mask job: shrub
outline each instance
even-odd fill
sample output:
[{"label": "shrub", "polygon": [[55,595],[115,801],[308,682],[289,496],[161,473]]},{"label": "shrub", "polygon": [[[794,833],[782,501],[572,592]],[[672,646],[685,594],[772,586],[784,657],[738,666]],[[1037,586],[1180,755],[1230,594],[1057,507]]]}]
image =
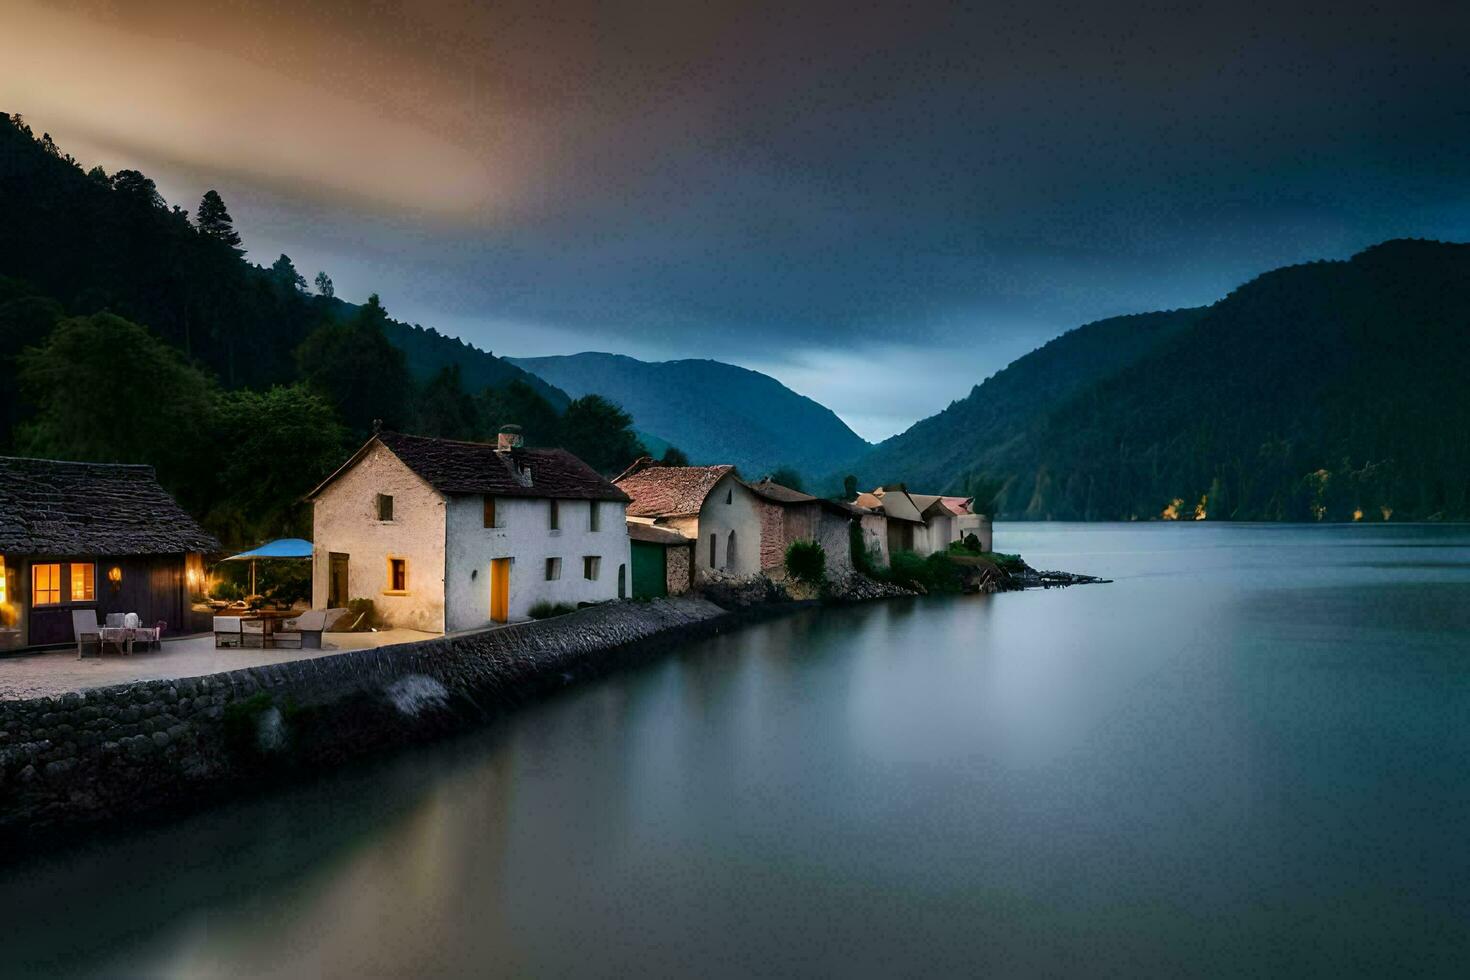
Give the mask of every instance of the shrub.
[{"label": "shrub", "polygon": [[888,579],[900,585],[918,585],[928,592],[960,592],[962,587],[960,571],[957,565],[949,559],[946,553],[941,552],[922,557],[911,551],[901,551],[891,554]]},{"label": "shrub", "polygon": [[541,600],[531,606],[529,613],[532,619],[539,620],[574,612],[576,607],[567,603],[555,602]]},{"label": "shrub", "polygon": [[819,585],[825,582],[826,578],[824,549],[817,541],[800,540],[791,543],[788,547],[785,556],[785,565],[788,575],[794,580],[812,585]]}]

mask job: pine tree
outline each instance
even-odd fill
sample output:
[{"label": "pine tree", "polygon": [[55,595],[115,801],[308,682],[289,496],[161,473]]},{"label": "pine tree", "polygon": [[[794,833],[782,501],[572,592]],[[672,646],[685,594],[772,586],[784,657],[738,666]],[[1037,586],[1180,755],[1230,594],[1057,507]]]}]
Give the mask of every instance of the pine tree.
[{"label": "pine tree", "polygon": [[334,296],[334,286],[332,280],[325,271],[319,271],[316,276],[314,281],[318,292],[322,297],[331,298]]},{"label": "pine tree", "polygon": [[242,239],[233,227],[233,221],[219,193],[212,189],[204,194],[195,217],[200,233],[217,240],[232,248],[238,248],[241,244]]}]

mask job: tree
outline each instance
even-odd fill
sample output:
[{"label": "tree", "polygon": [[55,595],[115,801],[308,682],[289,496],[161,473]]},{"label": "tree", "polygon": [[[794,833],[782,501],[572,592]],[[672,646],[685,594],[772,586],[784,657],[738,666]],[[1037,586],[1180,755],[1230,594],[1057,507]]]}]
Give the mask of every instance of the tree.
[{"label": "tree", "polygon": [[304,294],[307,290],[307,282],[296,269],[288,256],[282,253],[271,267],[271,275],[280,288]]},{"label": "tree", "polygon": [[484,388],[477,399],[482,430],[488,433],[497,431],[502,425],[513,424],[521,426],[527,446],[553,446],[561,443],[562,421],[555,408],[535,389],[522,379],[517,378],[502,386]]},{"label": "tree", "polygon": [[453,364],[440,370],[423,388],[416,400],[414,430],[417,434],[464,440],[474,440],[481,434],[482,426],[479,408],[474,398],[463,390],[459,365]]},{"label": "tree", "polygon": [[374,293],[350,320],[326,322],[310,333],[297,350],[296,356],[300,377],[315,391],[337,407],[343,421],[351,432],[364,438],[379,419],[388,427],[401,426],[406,419],[408,401],[412,385],[403,353],[389,342],[382,329],[388,315]]},{"label": "tree", "polygon": [[21,386],[37,412],[21,429],[19,443],[30,454],[102,462],[150,463],[157,468],[160,479],[190,505],[200,506],[209,490],[211,459],[200,457],[199,448],[210,444],[206,436],[218,391],[213,381],[143,327],[108,313],[60,320],[43,346],[26,349],[20,356]]},{"label": "tree", "polygon": [[690,465],[688,457],[683,451],[672,445],[666,447],[660,461],[661,465],[673,467],[682,467]]},{"label": "tree", "polygon": [[118,171],[112,178],[113,189],[124,197],[151,208],[163,208],[165,204],[164,200],[157,190],[155,183],[139,171],[127,169]]},{"label": "tree", "polygon": [[0,454],[10,450],[24,409],[19,394],[18,359],[24,347],[43,343],[63,313],[61,305],[50,298],[34,295],[26,285],[16,280],[0,277]]},{"label": "tree", "polygon": [[341,463],[346,451],[346,434],[329,403],[303,385],[297,384],[261,390],[238,389],[220,397],[213,421],[214,445],[229,446],[215,466],[218,487],[203,522],[223,540],[241,543],[282,536],[310,536],[309,510],[300,499]]},{"label": "tree", "polygon": [[571,402],[562,417],[562,445],[598,471],[604,473],[617,473],[646,451],[633,431],[631,416],[616,405],[599,395],[590,394]]},{"label": "tree", "polygon": [[802,477],[793,467],[784,466],[776,469],[770,476],[771,481],[791,489],[804,492]]},{"label": "tree", "polygon": [[331,298],[335,295],[333,282],[325,271],[318,271],[314,281],[318,292],[322,297]]},{"label": "tree", "polygon": [[241,238],[233,227],[233,220],[218,192],[212,189],[203,194],[196,216],[196,222],[200,233],[233,248],[238,248],[241,244]]},{"label": "tree", "polygon": [[858,484],[857,477],[852,474],[847,474],[843,480],[843,488],[844,500],[849,501],[855,500],[858,495]]}]

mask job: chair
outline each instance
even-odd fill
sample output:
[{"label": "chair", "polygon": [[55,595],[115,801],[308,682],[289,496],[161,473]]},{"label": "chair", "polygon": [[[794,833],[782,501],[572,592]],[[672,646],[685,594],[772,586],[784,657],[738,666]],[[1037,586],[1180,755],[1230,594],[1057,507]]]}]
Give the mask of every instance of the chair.
[{"label": "chair", "polygon": [[295,618],[286,620],[282,625],[282,630],[274,634],[274,639],[277,645],[294,642],[298,649],[322,649],[322,634],[328,626],[333,624],[346,611],[342,609],[310,610]]},{"label": "chair", "polygon": [[[234,616],[214,616],[213,621],[213,630],[217,648],[230,645],[243,646],[243,639],[241,621],[240,617]],[[228,642],[232,637],[235,641],[232,645]]]},{"label": "chair", "polygon": [[71,612],[74,635],[77,643],[78,659],[83,659],[83,643],[89,637],[97,646],[99,657],[101,653],[100,629],[95,609],[75,609]]},{"label": "chair", "polygon": [[105,626],[109,628],[122,628],[125,624],[125,614],[121,613],[108,613],[105,618]]}]

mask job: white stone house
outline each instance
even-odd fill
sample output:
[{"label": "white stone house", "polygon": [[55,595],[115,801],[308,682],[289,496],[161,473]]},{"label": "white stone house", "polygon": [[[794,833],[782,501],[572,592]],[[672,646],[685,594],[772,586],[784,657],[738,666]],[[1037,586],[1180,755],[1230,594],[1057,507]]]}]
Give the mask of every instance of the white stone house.
[{"label": "white stone house", "polygon": [[526,618],[535,603],[596,603],[628,595],[629,544],[624,521],[628,496],[565,449],[523,449],[518,432],[506,431],[497,445],[379,432],[308,496],[313,504],[313,606],[342,607],[352,598],[370,598],[381,618],[392,625],[434,632],[456,631]]},{"label": "white stone house", "polygon": [[672,529],[693,540],[696,578],[700,572],[719,571],[744,578],[762,571],[760,498],[742,481],[733,465],[672,467],[658,465],[645,456],[612,481],[629,499],[628,518]]}]

